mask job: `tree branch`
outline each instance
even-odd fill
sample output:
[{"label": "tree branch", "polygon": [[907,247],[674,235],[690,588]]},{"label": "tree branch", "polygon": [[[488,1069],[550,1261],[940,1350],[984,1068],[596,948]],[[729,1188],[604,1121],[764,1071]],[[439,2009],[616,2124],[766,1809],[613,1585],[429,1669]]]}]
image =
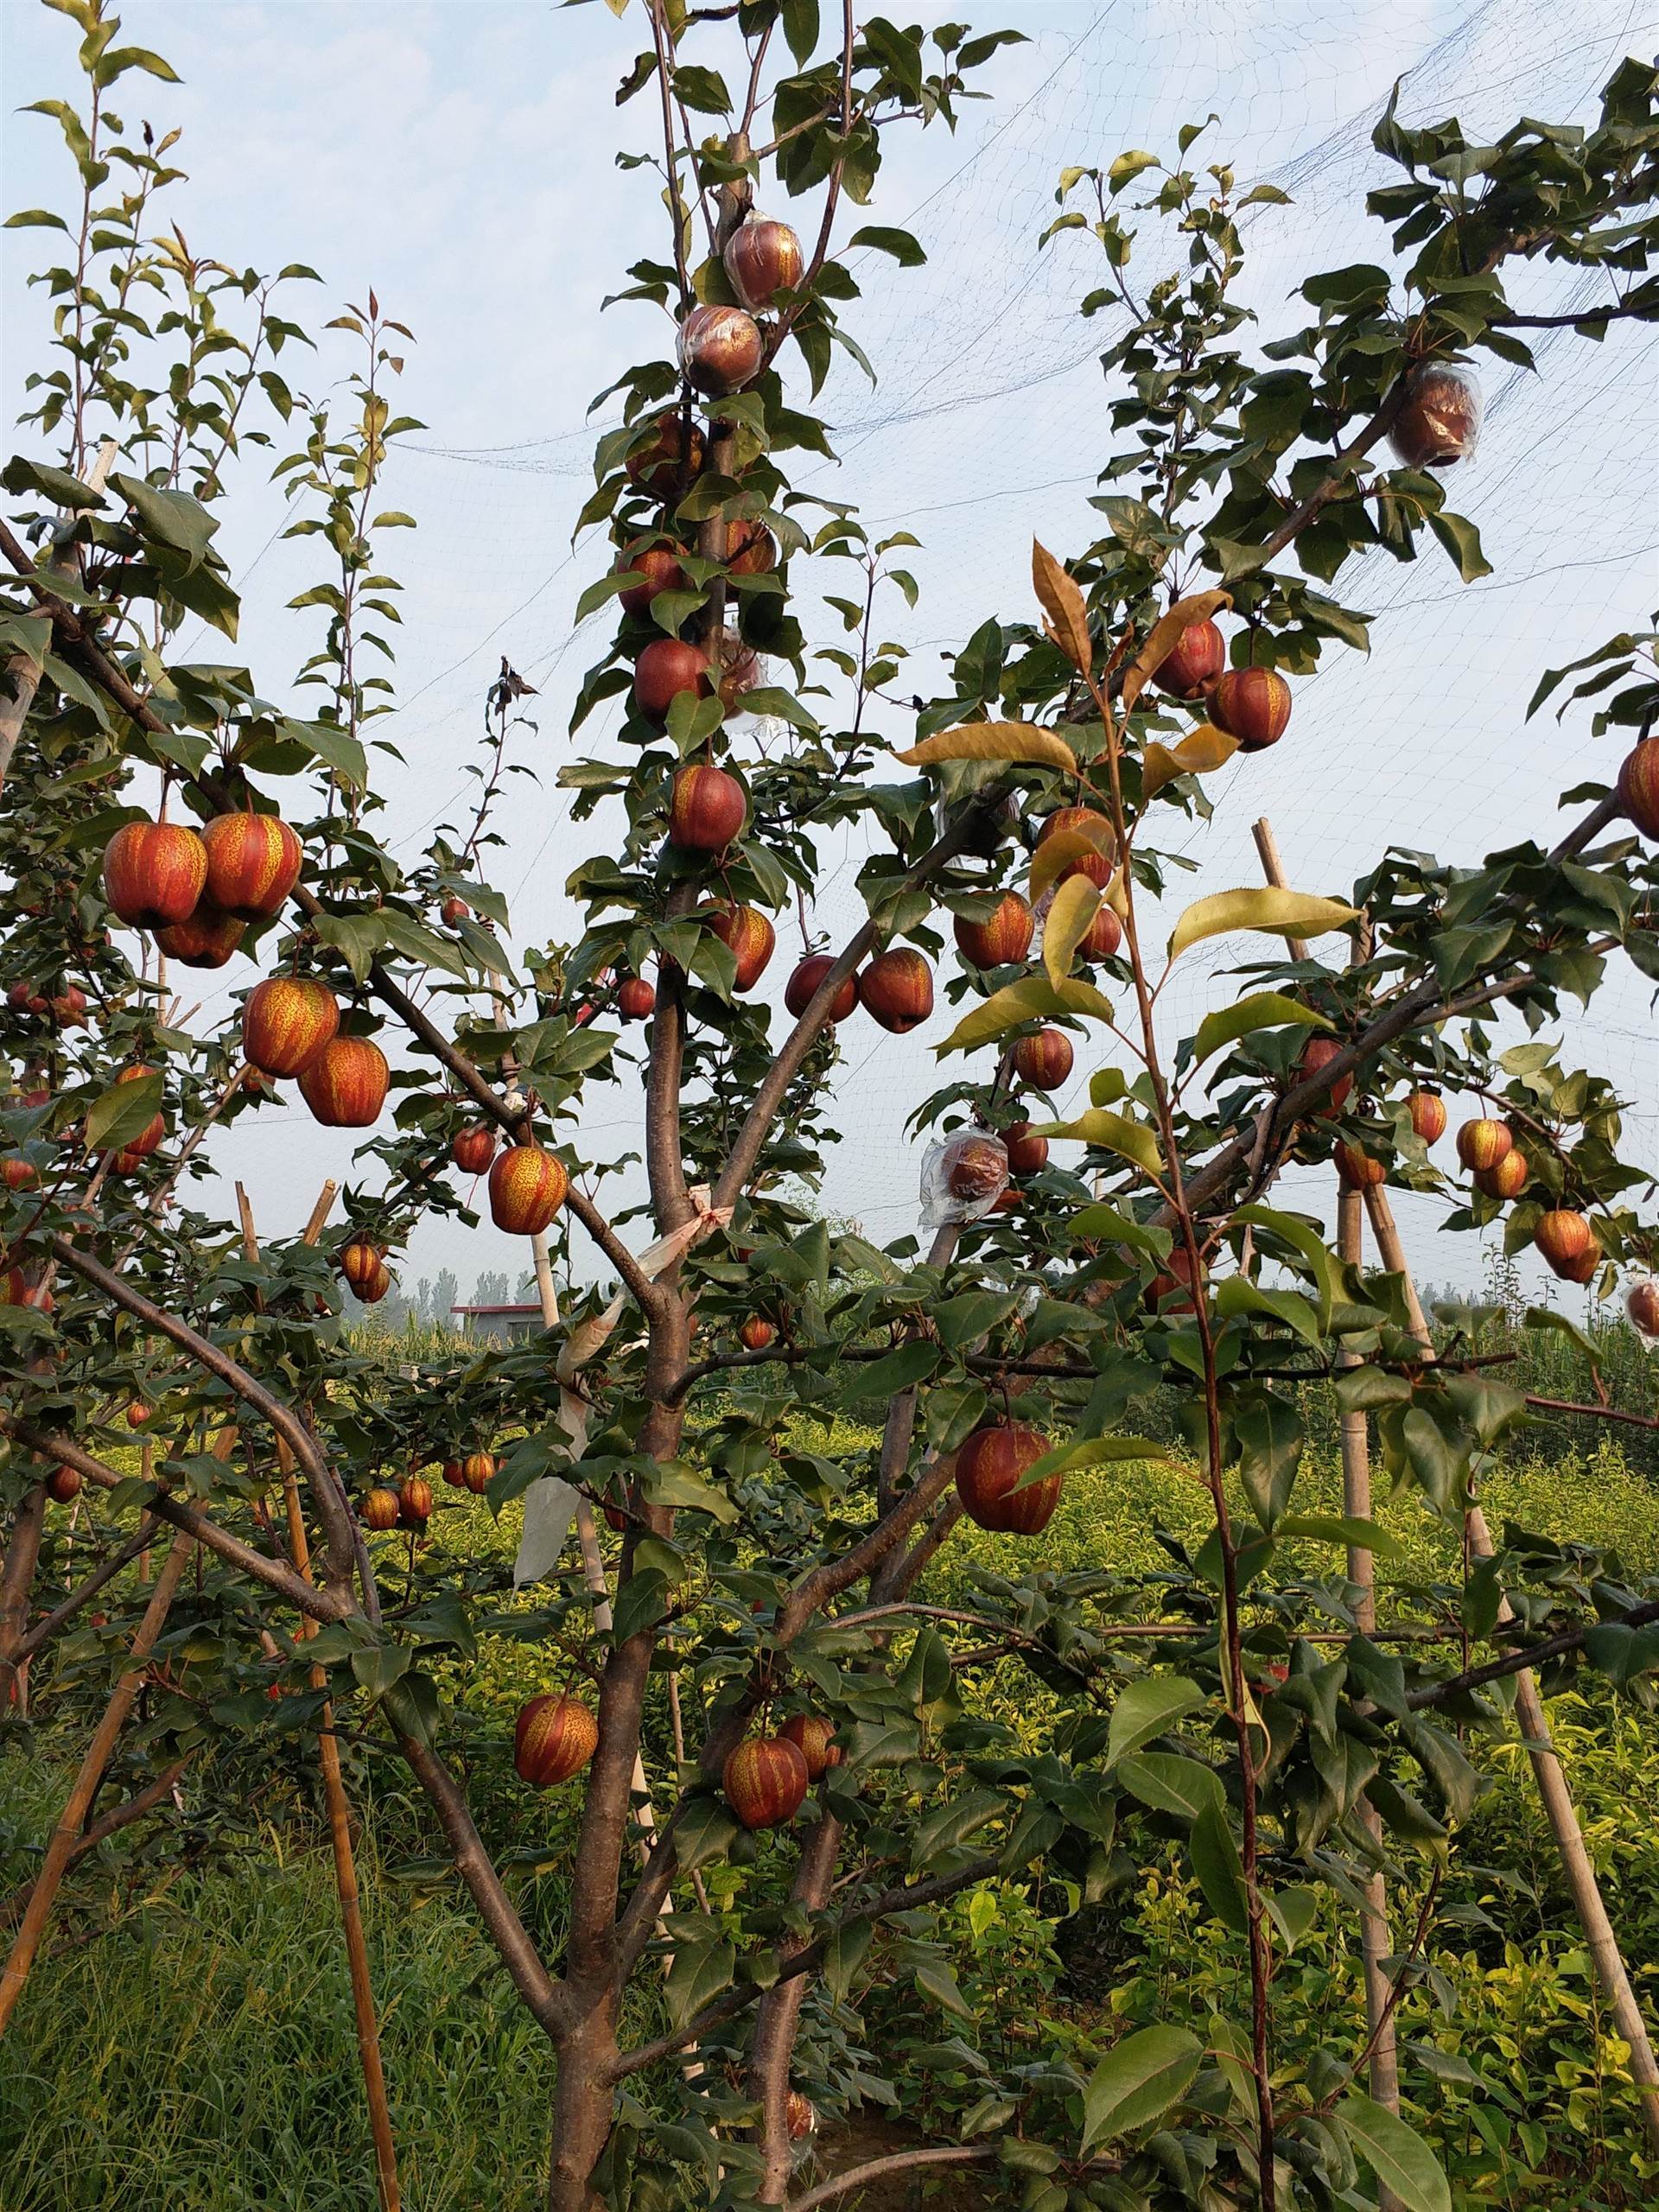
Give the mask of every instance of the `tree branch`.
[{"label": "tree branch", "polygon": [[153,1519],[147,1515],[135,1535],[30,1629],[16,1649],[15,1662],[20,1665],[50,1640],[103,1588],[126,1566],[150,1545],[154,1531]]},{"label": "tree branch", "polygon": [[1413,1693],[1405,1700],[1409,1710],[1421,1710],[1439,1706],[1485,1684],[1535,1668],[1538,1664],[1582,1648],[1593,1627],[1606,1625],[1637,1629],[1659,1621],[1659,1601],[1649,1601],[1605,1622],[1586,1623]]},{"label": "tree branch", "polygon": [[[276,1592],[302,1613],[326,1623],[346,1618],[358,1609],[350,1592],[317,1588],[288,1567],[236,1538],[197,1509],[181,1503],[160,1489],[147,1503],[146,1510],[174,1529],[194,1536],[202,1546]],[[0,1406],[0,1430],[44,1458],[73,1467],[99,1487],[111,1491],[129,1479],[99,1461],[68,1436],[44,1430]]]},{"label": "tree branch", "polygon": [[925,2168],[981,2165],[995,2163],[1001,2154],[996,2145],[925,2146],[872,2159],[849,2169],[810,2190],[805,2196],[788,2201],[782,2212],[810,2212],[855,2189],[861,2188],[887,2175]]},{"label": "tree branch", "polygon": [[287,1446],[305,1473],[327,1535],[326,1579],[328,1588],[349,1590],[356,1554],[356,1523],[330,1465],[305,1423],[225,1351],[174,1315],[168,1313],[60,1233],[47,1240],[54,1257],[114,1302],[179,1346],[260,1415]]},{"label": "tree branch", "polygon": [[[780,1982],[810,1971],[821,1962],[830,1941],[846,1927],[863,1919],[877,1920],[941,1900],[995,1873],[1001,1861],[995,1856],[976,1859],[952,1873],[888,1889],[868,1904],[842,1916],[827,1931],[783,1962],[777,1980]],[[613,2069],[612,2080],[620,2080],[696,2042],[714,2027],[748,2008],[766,1993],[751,1984],[716,1999],[683,2028],[620,2054]]]}]

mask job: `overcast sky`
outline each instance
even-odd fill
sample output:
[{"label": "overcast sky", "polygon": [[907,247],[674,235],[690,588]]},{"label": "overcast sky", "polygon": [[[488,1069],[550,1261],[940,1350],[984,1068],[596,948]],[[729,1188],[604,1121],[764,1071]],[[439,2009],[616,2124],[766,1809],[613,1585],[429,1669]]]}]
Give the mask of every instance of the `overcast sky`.
[{"label": "overcast sky", "polygon": [[[602,648],[602,617],[575,632],[575,601],[608,559],[601,538],[570,539],[591,476],[590,397],[660,343],[649,308],[600,308],[633,257],[661,250],[661,213],[645,173],[618,170],[614,153],[650,145],[651,103],[616,109],[613,93],[644,38],[641,12],[464,0],[445,5],[134,1],[123,35],[166,54],[185,83],[124,79],[123,106],[185,128],[174,211],[194,251],[264,268],[308,262],[326,281],[296,296],[314,326],[368,289],[416,333],[400,400],[423,423],[386,488],[422,526],[386,538],[385,561],[408,585],[391,737],[407,762],[389,776],[391,841],[407,858],[462,804],[483,693],[504,651],[541,690],[526,758],[547,779],[516,789],[495,879],[511,894],[521,945],[574,931],[563,881],[603,833],[569,822],[552,776],[575,749],[605,755],[613,715],[564,734],[573,685]],[[1392,0],[1191,0],[1007,5],[974,20],[1028,34],[986,74],[995,99],[967,107],[960,130],[894,131],[869,219],[914,228],[930,257],[916,272],[866,254],[848,321],[879,370],[878,388],[839,370],[826,398],[838,462],[812,467],[810,486],[922,537],[917,613],[893,602],[893,632],[918,655],[904,691],[938,689],[941,662],[989,613],[1027,613],[1032,534],[1065,554],[1094,534],[1087,499],[1105,451],[1101,327],[1074,313],[1099,267],[1075,236],[1037,254],[1059,167],[1172,144],[1179,123],[1218,114],[1208,143],[1295,200],[1253,221],[1250,296],[1270,331],[1302,274],[1382,251],[1362,196],[1384,176],[1368,133],[1395,75],[1409,121],[1459,112],[1473,136],[1524,114],[1581,117],[1622,52],[1654,49],[1655,8],[1623,0],[1561,0],[1549,10]],[[1618,335],[1602,347],[1552,342],[1535,376],[1492,377],[1483,450],[1458,499],[1480,523],[1497,575],[1465,590],[1437,552],[1343,579],[1347,598],[1384,611],[1369,661],[1350,654],[1303,685],[1282,745],[1214,779],[1221,819],[1185,840],[1198,868],[1179,899],[1255,877],[1249,823],[1267,811],[1298,887],[1343,893],[1389,838],[1463,859],[1551,825],[1556,792],[1618,762],[1584,719],[1522,721],[1536,677],[1648,613],[1656,584],[1656,389],[1640,344]],[[914,1226],[918,1160],[902,1125],[934,1075],[928,1035],[892,1040],[860,1018],[845,1027],[844,1129],[827,1197],[883,1239]],[[276,695],[316,638],[283,604],[315,575],[304,543],[287,544],[257,455],[221,539],[245,600],[241,652]],[[321,1178],[348,1168],[350,1133],[316,1129],[297,1102],[239,1123],[224,1164],[255,1184],[273,1233],[302,1219]],[[1631,1150],[1652,1161],[1655,1058],[1644,988],[1627,971],[1569,1039],[1572,1056],[1605,1066],[1638,1100]],[[8,105],[76,91],[70,25],[29,0],[2,0],[0,41]],[[3,391],[14,414],[42,346],[45,304],[22,283],[43,234],[4,233]],[[8,114],[0,143],[7,207],[67,203],[66,165],[54,124]],[[522,1251],[485,1225],[423,1229],[403,1274],[518,1267]],[[828,840],[816,926],[840,935],[860,918],[851,886],[862,845]],[[601,1158],[632,1147],[638,1102],[626,1083],[594,1092],[582,1141]],[[1404,1204],[1415,1263],[1427,1275],[1468,1274],[1480,1262],[1434,1236],[1434,1207]],[[1236,987],[1198,963],[1169,997],[1182,1026]],[[201,983],[209,1014],[253,978],[241,961]],[[296,385],[344,372],[334,354],[283,364]],[[779,997],[795,945],[784,931],[768,988]],[[798,564],[806,603],[838,580]],[[1073,1102],[1101,1056],[1080,1052]],[[969,10],[906,9],[929,24]]]}]

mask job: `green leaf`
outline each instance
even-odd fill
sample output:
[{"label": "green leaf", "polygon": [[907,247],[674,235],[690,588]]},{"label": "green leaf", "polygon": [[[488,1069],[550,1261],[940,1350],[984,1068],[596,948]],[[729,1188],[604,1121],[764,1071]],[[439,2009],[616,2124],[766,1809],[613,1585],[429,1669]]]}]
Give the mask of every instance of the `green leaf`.
[{"label": "green leaf", "polygon": [[185,493],[156,487],[130,474],[112,472],[108,482],[136,514],[144,534],[185,555],[192,569],[204,560],[219,522],[200,503]]},{"label": "green leaf", "polygon": [[13,493],[37,493],[54,505],[78,512],[103,506],[104,498],[67,471],[15,455],[0,474],[0,484]]},{"label": "green leaf", "polygon": [[919,1820],[912,1840],[910,1864],[913,1870],[929,1865],[940,1854],[961,1845],[966,1839],[1007,1810],[1007,1802],[1000,1792],[979,1788],[959,1798],[935,1807]]},{"label": "green leaf", "polygon": [[1285,1290],[1264,1289],[1246,1276],[1236,1275],[1224,1281],[1216,1294],[1217,1310],[1229,1318],[1251,1313],[1265,1313],[1286,1324],[1309,1344],[1317,1347],[1322,1340],[1319,1318],[1313,1306],[1299,1293]]},{"label": "green leaf", "polygon": [[1170,1728],[1177,1720],[1205,1704],[1205,1694],[1197,1683],[1181,1676],[1148,1676],[1128,1684],[1119,1696],[1112,1713],[1108,1737],[1107,1764],[1112,1766]]},{"label": "green leaf", "polygon": [[875,249],[893,256],[901,266],[912,267],[924,264],[927,257],[918,241],[908,232],[900,229],[880,226],[863,226],[847,241],[848,249],[861,246]]},{"label": "green leaf", "polygon": [[1249,1900],[1239,1852],[1223,1807],[1214,1804],[1199,1814],[1188,1836],[1188,1848],[1195,1875],[1207,1903],[1218,1919],[1233,1932],[1241,1936],[1249,1933]]},{"label": "green leaf", "polygon": [[68,226],[60,216],[48,211],[33,209],[18,212],[7,218],[3,227],[10,230],[28,227],[48,227],[67,232]]},{"label": "green leaf", "polygon": [[941,1961],[924,1959],[914,1967],[913,1974],[917,1986],[943,2009],[961,2018],[971,2020],[974,2016],[951,1971]]},{"label": "green leaf", "polygon": [[[130,69],[137,68],[167,83],[177,84],[181,81],[170,64],[150,50],[137,47],[109,48],[99,58],[95,67],[95,81],[105,87]],[[112,20],[106,18],[112,29],[115,26]]]},{"label": "green leaf", "polygon": [[1254,995],[1204,1016],[1195,1037],[1193,1057],[1195,1064],[1201,1064],[1224,1047],[1255,1031],[1292,1024],[1327,1028],[1334,1027],[1326,1017],[1285,995],[1271,991]]},{"label": "green leaf", "polygon": [[823,1982],[837,2003],[845,2003],[858,1969],[870,1949],[874,1924],[867,1919],[855,1919],[837,1928],[827,1942],[823,1961]]},{"label": "green leaf", "polygon": [[887,1400],[917,1386],[935,1370],[941,1357],[939,1345],[918,1339],[901,1345],[865,1367],[854,1366],[842,1386],[842,1397],[849,1402]]},{"label": "green leaf", "polygon": [[1284,1941],[1287,1951],[1293,1954],[1317,1917],[1319,1901],[1318,1891],[1307,1886],[1295,1885],[1264,1893],[1263,1903]]},{"label": "green leaf", "polygon": [[804,67],[810,59],[817,41],[819,28],[819,0],[783,0],[782,18],[785,38],[797,65]]},{"label": "green leaf", "polygon": [[1114,197],[1146,168],[1160,167],[1158,156],[1144,150],[1132,149],[1119,155],[1110,166],[1108,175],[1109,192]]},{"label": "green leaf", "polygon": [[1477,526],[1466,518],[1449,511],[1427,509],[1424,517],[1431,531],[1456,563],[1462,582],[1468,583],[1492,573],[1492,564],[1484,557]]},{"label": "green leaf", "polygon": [[1020,722],[988,722],[963,725],[936,734],[893,757],[906,765],[927,766],[957,761],[1001,760],[1046,766],[1072,774],[1077,773],[1077,760],[1071,747],[1056,733]]},{"label": "green leaf", "polygon": [[304,745],[312,755],[336,771],[354,790],[366,791],[369,780],[366,756],[362,744],[347,732],[327,722],[302,722],[285,718],[280,726],[282,734]]},{"label": "green leaf", "polygon": [[1207,1807],[1224,1803],[1223,1784],[1215,1770],[1198,1761],[1171,1754],[1142,1751],[1125,1758],[1117,1769],[1118,1778],[1135,1796],[1154,1808],[1192,1821]]},{"label": "green leaf", "polygon": [[677,1510],[687,1510],[706,1513],[724,1525],[738,1518],[738,1510],[731,1499],[684,1461],[653,1463],[644,1478],[644,1495],[649,1503]]},{"label": "green leaf", "polygon": [[1197,2075],[1204,2052],[1198,2039],[1184,2030],[1160,2024],[1127,2036],[1102,2059],[1085,2088],[1084,2127],[1079,2156],[1086,2156],[1099,2144],[1149,2125],[1183,2096]]},{"label": "green leaf", "polygon": [[383,915],[375,912],[338,916],[321,911],[312,918],[311,926],[319,941],[339,951],[359,983],[366,979],[375,957],[387,940]]},{"label": "green leaf", "polygon": [[1588,1360],[1592,1368],[1599,1371],[1605,1355],[1596,1343],[1564,1314],[1548,1308],[1533,1307],[1525,1313],[1522,1325],[1530,1329],[1554,1328],[1568,1337]]},{"label": "green leaf", "polygon": [[1063,1473],[1099,1465],[1166,1460],[1169,1456],[1166,1447],[1135,1435],[1090,1438],[1057,1447],[1046,1454],[1025,1471],[1015,1489],[1022,1489],[1055,1472]]},{"label": "green leaf", "polygon": [[691,1796],[677,1825],[675,1838],[675,1864],[679,1872],[686,1874],[713,1860],[722,1858],[740,1832],[739,1824],[722,1799],[711,1795]]},{"label": "green leaf", "polygon": [[959,1294],[942,1302],[932,1312],[932,1320],[941,1342],[952,1351],[982,1339],[1012,1313],[1020,1302],[1021,1293],[978,1289]]},{"label": "green leaf", "polygon": [[1408,2212],[1452,2212],[1452,2197],[1446,2178],[1434,2153],[1416,2133],[1398,2116],[1356,2088],[1345,2094],[1335,2111],[1360,2154],[1371,2167],[1380,2185],[1391,2191]]},{"label": "green leaf", "polygon": [[1242,1446],[1240,1477],[1246,1495],[1263,1529],[1271,1534],[1288,1505],[1305,1442],[1304,1425],[1295,1407],[1286,1399],[1268,1395],[1242,1407],[1234,1415],[1234,1427]]},{"label": "green leaf", "polygon": [[1280,1540],[1300,1538],[1338,1543],[1381,1554],[1402,1555],[1404,1548],[1401,1541],[1375,1521],[1361,1517],[1313,1514],[1283,1516],[1272,1532]]},{"label": "green leaf", "polygon": [[1074,1217],[1070,1227],[1074,1238],[1080,1242],[1109,1243],[1145,1252],[1160,1262],[1167,1258],[1173,1240],[1170,1231],[1144,1224],[1102,1201],[1086,1207]]},{"label": "green leaf", "polygon": [[1193,903],[1179,918],[1169,940],[1168,957],[1172,961],[1194,944],[1217,936],[1249,931],[1310,938],[1335,931],[1357,918],[1357,910],[1339,901],[1282,889],[1264,887],[1219,893]]},{"label": "green leaf", "polygon": [[736,1955],[734,1944],[721,1942],[677,1945],[664,1986],[671,2024],[678,2029],[690,2020],[702,2008],[731,1985],[735,1973]]},{"label": "green leaf", "polygon": [[[419,1671],[399,1671],[383,1691],[385,1709],[398,1732],[429,1750],[436,1747],[439,1707],[436,1688],[430,1678]],[[410,1655],[404,1651],[398,1655],[406,1661]]]},{"label": "green leaf", "polygon": [[116,1151],[141,1135],[161,1108],[165,1077],[156,1070],[137,1079],[112,1084],[89,1109],[86,1119],[86,1145],[91,1151]]},{"label": "green leaf", "polygon": [[668,1586],[665,1574],[657,1567],[636,1571],[621,1582],[614,1600],[612,1636],[613,1648],[620,1649],[632,1637],[662,1619],[667,1609]]}]

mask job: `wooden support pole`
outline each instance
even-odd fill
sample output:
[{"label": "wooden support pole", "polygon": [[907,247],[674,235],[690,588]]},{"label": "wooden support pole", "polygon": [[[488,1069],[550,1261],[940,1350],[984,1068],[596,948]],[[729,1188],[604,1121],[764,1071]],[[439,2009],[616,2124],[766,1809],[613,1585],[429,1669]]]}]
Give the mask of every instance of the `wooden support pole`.
[{"label": "wooden support pole", "polygon": [[[382,2212],[401,2212],[401,2195],[351,1831],[351,1823],[331,1701],[324,1701],[319,1726],[319,1754],[353,1999],[358,2044],[368,2106]],[[283,1438],[276,1438],[276,1457],[282,1483],[290,1554],[296,1571],[308,1582],[315,1581],[293,1457]],[[316,1244],[338,1188],[326,1182],[303,1233],[302,1243]],[[249,1197],[239,1181],[235,1187],[245,1247],[251,1262],[257,1262],[258,1248]],[[312,1689],[327,1688],[327,1671],[315,1664],[308,1672]],[[302,1615],[298,1634],[303,1642],[315,1636],[319,1624]]]},{"label": "wooden support pole", "polygon": [[[1525,1669],[1516,1675],[1516,1712],[1545,1813],[1555,1841],[1564,1877],[1618,2035],[1630,2049],[1630,2071],[1637,2088],[1643,2126],[1655,2149],[1659,2151],[1659,2064],[1621,1954],[1533,1674]],[[1412,1332],[1433,1358],[1433,1338],[1411,1277],[1385,1187],[1378,1185],[1365,1192],[1366,1204],[1384,1267],[1404,1281]],[[1495,1548],[1483,1509],[1476,1503],[1468,1512],[1466,1525],[1471,1550],[1479,1558],[1491,1557]],[[1506,1599],[1500,1598],[1497,1619],[1503,1624],[1516,1618]]]},{"label": "wooden support pole", "polygon": [[[1370,2087],[1373,2099],[1397,2114],[1400,2104],[1397,2038],[1389,1975],[1385,1962],[1391,1950],[1386,1880],[1379,1866],[1363,1885],[1366,1905],[1360,1929],[1368,2035],[1370,2043]],[[1344,1517],[1369,1521],[1372,1512],[1368,1415],[1361,1410],[1341,1415],[1341,1452]],[[1360,1591],[1354,1611],[1361,1630],[1370,1637],[1376,1629],[1374,1553],[1367,1547],[1350,1546],[1347,1564],[1349,1579]],[[1343,1260],[1358,1265],[1363,1256],[1362,1208],[1358,1192],[1343,1190],[1338,1198],[1338,1254]],[[1383,1847],[1381,1819],[1367,1802],[1361,1802],[1360,1822],[1381,1853]],[[1379,2196],[1380,2212],[1399,2212],[1399,2200],[1384,2187]],[[1357,1364],[1357,1354],[1339,1354],[1338,1365]]]},{"label": "wooden support pole", "polygon": [[[1360,1935],[1368,2038],[1371,2050],[1369,2073],[1370,2094],[1394,2113],[1399,2112],[1397,2037],[1386,1961],[1391,1948],[1385,1878],[1379,1867],[1362,1885],[1366,1908],[1361,1916]],[[1368,1416],[1358,1412],[1342,1414],[1340,1437],[1344,1516],[1369,1521],[1372,1509]],[[1367,1547],[1348,1547],[1347,1574],[1360,1593],[1354,1611],[1363,1632],[1373,1635],[1376,1626],[1374,1553]],[[1338,1186],[1338,1248],[1340,1258],[1357,1266],[1363,1257],[1363,1223],[1359,1194]],[[1271,823],[1265,816],[1253,823],[1252,833],[1267,881],[1275,887],[1285,887],[1286,879]],[[1361,1802],[1360,1823],[1382,1853],[1382,1821],[1368,1803]],[[1401,2212],[1399,2200],[1383,2186],[1379,2194],[1379,2212]],[[1310,950],[1305,939],[1290,938],[1287,944],[1294,959],[1305,961]],[[1357,1365],[1357,1356],[1339,1351],[1338,1367]]]},{"label": "wooden support pole", "polygon": [[175,1538],[149,1604],[131,1641],[129,1660],[94,1732],[51,1840],[0,1978],[0,2034],[3,2034],[25,1985],[60,1886],[84,1826],[88,1809],[147,1672],[147,1662],[163,1627],[195,1539],[181,1532]]}]

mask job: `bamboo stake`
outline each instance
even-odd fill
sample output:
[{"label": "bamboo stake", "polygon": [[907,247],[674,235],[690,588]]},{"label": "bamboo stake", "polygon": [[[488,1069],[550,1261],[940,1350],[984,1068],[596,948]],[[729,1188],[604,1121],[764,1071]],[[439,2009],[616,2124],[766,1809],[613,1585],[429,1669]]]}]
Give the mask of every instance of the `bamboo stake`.
[{"label": "bamboo stake", "polygon": [[[1370,2082],[1372,2098],[1397,2114],[1400,2104],[1396,2027],[1386,1961],[1391,1950],[1386,1879],[1379,1866],[1362,1885],[1368,1910],[1362,1915],[1360,1932],[1369,2037],[1371,2043]],[[1372,1510],[1368,1415],[1357,1411],[1342,1414],[1341,1440],[1344,1516],[1369,1521]],[[1348,1554],[1348,1575],[1361,1592],[1355,1610],[1358,1627],[1369,1637],[1376,1630],[1374,1554],[1367,1548],[1351,1546]],[[1338,1200],[1338,1253],[1343,1259],[1357,1264],[1363,1256],[1362,1214],[1359,1192],[1344,1191]],[[1382,1820],[1367,1801],[1362,1800],[1359,1821],[1381,1852],[1383,1848]],[[1378,2197],[1381,2212],[1398,2212],[1399,2199],[1384,2188]],[[1352,1354],[1338,1363],[1357,1364],[1357,1356]]]},{"label": "bamboo stake", "polygon": [[25,1985],[54,1903],[93,1797],[146,1674],[146,1663],[163,1627],[195,1540],[181,1532],[175,1538],[149,1604],[131,1642],[129,1662],[97,1726],[52,1837],[0,1979],[0,2034],[3,2034]]},{"label": "bamboo stake", "polygon": [[[401,2195],[351,1831],[350,1816],[331,1701],[325,1700],[320,1721],[318,1744],[338,1896],[347,1957],[359,2056],[364,2077],[383,2212],[400,2212]],[[308,1582],[315,1582],[292,1453],[280,1435],[276,1446],[290,1551],[296,1569]],[[325,1183],[301,1241],[316,1244],[338,1188],[332,1181]],[[235,1185],[245,1249],[251,1262],[257,1261],[258,1249],[250,1200],[239,1181]],[[327,1675],[321,1666],[312,1665],[308,1679],[313,1690],[327,1689]],[[307,1642],[317,1633],[318,1624],[302,1615],[298,1637]]]},{"label": "bamboo stake", "polygon": [[[1386,1961],[1391,1948],[1386,1881],[1380,1865],[1361,1885],[1366,1908],[1361,1914],[1360,1932],[1368,2040],[1371,2050],[1369,2075],[1371,2096],[1391,2112],[1399,2113],[1397,2037]],[[1344,1515],[1351,1519],[1370,1520],[1372,1509],[1368,1416],[1358,1412],[1342,1414],[1340,1435]],[[1374,1554],[1368,1547],[1348,1547],[1347,1575],[1359,1592],[1354,1613],[1360,1630],[1369,1637],[1376,1630]],[[1338,1250],[1342,1260],[1357,1265],[1363,1258],[1363,1220],[1358,1192],[1338,1187]],[[1267,881],[1275,887],[1285,887],[1286,879],[1271,824],[1265,816],[1253,824],[1252,831]],[[1382,1821],[1369,1802],[1361,1800],[1359,1822],[1382,1854]],[[1398,2198],[1384,2187],[1379,2191],[1379,2212],[1402,2212]],[[1309,949],[1305,940],[1292,938],[1287,944],[1294,959],[1306,960]],[[1343,1351],[1337,1355],[1338,1368],[1357,1364],[1357,1356]]]},{"label": "bamboo stake", "polygon": [[[1612,1928],[1533,1673],[1525,1669],[1515,1675],[1516,1714],[1546,1815],[1560,1854],[1563,1874],[1619,2036],[1630,2050],[1630,2071],[1638,2090],[1642,2121],[1652,2145],[1659,2151],[1659,2064]],[[1412,1279],[1385,1188],[1373,1185],[1364,1196],[1384,1268],[1403,1278],[1412,1332],[1432,1359],[1433,1339]],[[1466,1525],[1471,1548],[1478,1558],[1491,1558],[1495,1548],[1483,1509],[1477,1502],[1469,1510]],[[1503,1624],[1516,1618],[1506,1598],[1500,1597],[1497,1619]]]}]

